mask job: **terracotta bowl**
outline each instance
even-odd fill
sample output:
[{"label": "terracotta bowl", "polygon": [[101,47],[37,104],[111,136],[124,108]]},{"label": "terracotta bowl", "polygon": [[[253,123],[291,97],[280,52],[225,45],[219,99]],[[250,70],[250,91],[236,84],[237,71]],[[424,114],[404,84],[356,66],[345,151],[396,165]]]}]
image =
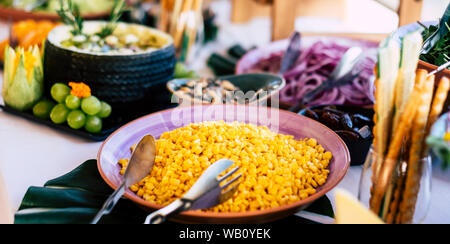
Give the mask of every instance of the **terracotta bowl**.
[{"label": "terracotta bowl", "polygon": [[[438,66],[425,62],[420,60],[419,63],[418,68],[420,69],[424,69],[428,71],[429,72],[431,72],[439,68],[438,67]],[[436,74],[436,81],[440,81],[443,77],[446,77],[450,79],[450,70],[446,69]]]},{"label": "terracotta bowl", "polygon": [[[146,116],[130,123],[121,128],[109,137],[104,143],[98,153],[98,168],[102,177],[112,188],[116,189],[122,181],[122,177],[119,172],[120,168],[117,161],[130,157],[130,147],[139,141],[144,135],[149,134],[159,138],[162,133],[186,126],[193,122],[212,121],[218,121],[223,120],[227,122],[237,121],[267,126],[278,133],[292,135],[297,139],[314,138],[328,151],[332,152],[333,158],[329,167],[330,173],[327,182],[321,187],[317,189],[317,193],[302,201],[268,210],[239,213],[209,213],[197,211],[186,212],[170,220],[181,223],[214,224],[254,224],[267,223],[287,217],[304,209],[316,200],[322,197],[336,186],[344,177],[350,165],[350,155],[347,147],[337,134],[321,124],[303,116],[276,109],[236,105],[204,105],[206,106],[183,107],[164,111]],[[150,212],[160,209],[161,206],[145,201],[129,190],[124,196]],[[265,118],[258,121],[261,117]]]}]

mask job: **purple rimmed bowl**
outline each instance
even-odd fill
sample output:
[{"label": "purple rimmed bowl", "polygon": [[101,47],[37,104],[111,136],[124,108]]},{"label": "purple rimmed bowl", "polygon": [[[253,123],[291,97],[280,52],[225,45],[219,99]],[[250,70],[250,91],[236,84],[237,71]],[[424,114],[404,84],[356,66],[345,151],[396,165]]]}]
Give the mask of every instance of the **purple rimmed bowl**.
[{"label": "purple rimmed bowl", "polygon": [[[163,133],[198,122],[209,121],[241,122],[254,124],[260,126],[266,126],[270,129],[281,134],[292,135],[297,139],[314,138],[328,151],[332,152],[333,156],[329,166],[330,173],[327,182],[317,189],[317,193],[304,200],[291,204],[267,210],[238,213],[209,213],[197,211],[184,212],[170,220],[180,223],[215,224],[258,224],[272,222],[292,215],[306,208],[312,203],[322,197],[339,184],[347,172],[350,165],[350,153],[342,139],[335,133],[324,125],[301,115],[277,109],[237,105],[205,105],[191,107],[177,108],[156,113],[138,119],[124,126],[111,135],[102,145],[98,154],[98,168],[102,177],[113,189],[117,189],[122,181],[118,160],[131,157],[130,147],[136,143],[145,135],[150,134],[158,139]],[[128,189],[124,196],[150,212],[154,211],[163,207],[144,200]]]}]

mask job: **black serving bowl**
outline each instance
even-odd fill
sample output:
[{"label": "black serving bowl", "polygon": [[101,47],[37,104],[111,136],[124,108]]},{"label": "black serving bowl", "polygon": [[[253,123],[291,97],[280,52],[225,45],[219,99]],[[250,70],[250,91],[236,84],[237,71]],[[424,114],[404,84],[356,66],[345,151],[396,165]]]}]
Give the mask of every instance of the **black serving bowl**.
[{"label": "black serving bowl", "polygon": [[[70,28],[67,26],[61,26],[57,27],[50,33],[45,46],[44,66],[46,91],[50,91],[50,88],[54,83],[83,82],[90,86],[93,94],[102,100],[111,104],[114,109],[125,108],[131,104],[135,104],[148,99],[164,91],[166,83],[173,78],[174,70],[176,61],[175,50],[173,43],[173,39],[167,34],[158,30],[139,25],[119,23],[119,27],[125,28],[131,26],[141,33],[145,33],[149,35],[156,35],[164,40],[165,44],[162,48],[149,51],[132,54],[104,54],[66,48],[61,46],[60,42],[70,37]],[[90,31],[106,23],[101,21],[89,21],[84,23],[84,29],[86,33],[97,33],[94,31]]]},{"label": "black serving bowl", "polygon": [[[269,89],[265,95],[258,98],[255,102],[250,104],[267,104],[270,98],[278,95],[281,90],[285,87],[286,81],[280,76],[267,73],[255,73],[251,74],[231,75],[227,76],[217,77],[217,79],[222,80],[227,80],[242,91],[242,92],[247,93],[252,91],[256,92],[267,87],[271,87],[274,89]],[[198,101],[191,97],[177,92],[178,89],[193,79],[175,79],[167,82],[167,88],[171,93],[172,95],[182,99],[184,104],[193,104],[198,103],[209,104],[208,102]],[[220,100],[219,103],[223,103]]]},{"label": "black serving bowl", "polygon": [[[349,149],[351,156],[351,165],[354,166],[363,165],[369,152],[373,142],[373,136],[370,136],[365,139],[361,138],[361,137],[357,140],[350,138],[343,133],[337,133],[344,141]],[[311,117],[307,115],[307,110],[322,110],[328,107],[332,106],[337,110],[351,115],[354,114],[358,114],[363,116],[369,119],[371,121],[367,124],[370,128],[370,132],[372,132],[374,124],[373,123],[374,112],[373,108],[367,107],[361,107],[341,105],[324,105],[322,106],[314,106],[302,109],[299,114],[304,116]],[[331,129],[335,131],[341,130],[329,125],[320,119],[312,118],[318,121],[329,127]]]}]

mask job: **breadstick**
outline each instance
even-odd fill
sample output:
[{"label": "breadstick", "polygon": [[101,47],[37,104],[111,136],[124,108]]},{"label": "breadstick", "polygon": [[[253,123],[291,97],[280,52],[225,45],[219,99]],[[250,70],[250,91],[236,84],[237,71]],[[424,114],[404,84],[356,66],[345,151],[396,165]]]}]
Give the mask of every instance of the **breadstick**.
[{"label": "breadstick", "polygon": [[[448,96],[448,93],[450,89],[450,80],[445,77],[441,79],[441,80],[435,94],[433,103],[428,121],[428,123],[426,131],[426,135],[430,135],[429,134],[433,125],[438,119],[443,110],[444,105],[446,100]],[[422,157],[420,158],[425,158],[429,148],[426,144],[425,148],[422,153]],[[398,218],[397,223],[401,223],[401,217],[399,214]]]},{"label": "breadstick", "polygon": [[398,213],[398,208],[400,204],[402,197],[406,178],[407,170],[407,163],[409,155],[408,154],[411,142],[410,140],[411,134],[406,134],[404,142],[402,149],[401,156],[398,167],[399,174],[397,176],[396,182],[393,186],[394,190],[390,204],[389,209],[388,215],[386,218],[386,223],[390,224],[394,224]]},{"label": "breadstick", "polygon": [[386,223],[389,224],[394,224],[398,213],[398,208],[400,204],[403,191],[406,178],[405,173],[406,175],[406,167],[404,170],[403,162],[401,166],[400,164],[401,170],[401,174],[397,179],[396,183],[394,187],[395,189],[392,197],[392,201],[389,207],[389,211],[386,218]]},{"label": "breadstick", "polygon": [[431,105],[433,99],[434,81],[435,77],[432,76],[427,79],[421,99],[421,103],[417,110],[413,128],[412,142],[410,150],[410,156],[408,162],[407,179],[406,177],[405,188],[399,210],[399,219],[401,224],[408,224],[412,222],[415,210],[415,207],[420,186],[420,181],[423,170],[423,163],[421,162],[425,143],[426,132],[430,113]]},{"label": "breadstick", "polygon": [[382,165],[379,173],[377,176],[371,200],[370,201],[371,210],[375,213],[379,214],[382,200],[391,181],[391,177],[397,163],[398,159],[405,137],[410,131],[412,124],[411,118],[414,118],[417,110],[417,107],[420,103],[422,94],[422,90],[428,73],[426,70],[418,70],[416,78],[415,87],[406,106],[404,111],[400,117],[398,129],[395,134],[389,148],[387,156]]},{"label": "breadstick", "polygon": [[161,0],[161,11],[159,23],[159,29],[164,32],[167,32],[168,30],[169,9],[170,4],[170,0]]},{"label": "breadstick", "polygon": [[402,194],[404,187],[405,176],[400,176],[397,181],[393,196],[393,199],[389,207],[389,213],[387,214],[386,221],[387,224],[394,224],[395,222],[398,211],[398,207],[400,203]]},{"label": "breadstick", "polygon": [[193,0],[184,0],[183,2],[183,6],[181,12],[176,28],[174,36],[174,44],[177,48],[181,47],[182,42],[187,22],[187,17],[189,17],[185,14],[192,9]]},{"label": "breadstick", "polygon": [[[432,127],[437,121],[441,115],[443,111],[446,100],[447,100],[448,94],[450,90],[450,81],[447,77],[443,77],[440,81],[437,89],[435,94],[431,110],[426,131],[426,135],[428,136],[430,134]],[[426,157],[429,150],[429,146],[426,145],[424,150],[423,151],[422,158]]]},{"label": "breadstick", "polygon": [[182,7],[183,3],[182,0],[174,0],[172,8],[173,8],[172,14],[168,31],[173,37],[175,36],[177,27],[177,24],[179,20]]},{"label": "breadstick", "polygon": [[[375,125],[373,129],[373,137],[374,135],[373,143],[373,147],[372,149],[374,153],[372,160],[373,161],[372,166],[372,183],[371,194],[373,194],[374,186],[376,181],[378,169],[379,169],[379,165],[383,162],[380,162],[377,152],[378,148],[378,139],[377,141],[378,135],[378,129],[376,125],[378,124],[378,116],[377,116],[379,109],[379,103],[375,102],[374,107],[375,114],[373,119]],[[374,84],[376,88],[378,87],[379,81],[377,77]],[[374,73],[377,75],[378,71],[377,65],[374,70]],[[377,89],[375,91],[375,97],[379,96],[378,95],[377,93],[378,89]]]}]

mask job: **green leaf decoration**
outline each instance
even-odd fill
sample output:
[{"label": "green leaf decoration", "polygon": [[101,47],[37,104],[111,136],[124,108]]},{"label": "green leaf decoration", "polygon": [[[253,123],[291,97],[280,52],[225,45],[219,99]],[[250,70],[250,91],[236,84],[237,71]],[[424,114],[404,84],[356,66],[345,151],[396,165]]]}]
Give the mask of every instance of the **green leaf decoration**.
[{"label": "green leaf decoration", "polygon": [[[55,179],[49,181],[42,187],[30,187],[24,197],[19,210],[15,216],[15,224],[87,224],[92,220],[108,197],[113,191],[103,180],[98,172],[96,160],[89,160],[67,174]],[[122,199],[110,215],[105,216],[101,219],[100,224],[139,224],[143,223],[148,213],[132,202],[126,199]],[[307,211],[332,217],[334,216],[333,209],[331,203],[327,197],[323,197],[312,204]],[[310,224],[315,223],[296,216],[292,216],[276,223],[303,224]]]},{"label": "green leaf decoration", "polygon": [[43,186],[48,187],[57,187],[78,188],[83,189],[88,191],[92,191],[108,195],[113,192],[112,188],[107,185],[101,177],[97,168],[97,160],[89,160],[78,167],[69,173],[65,175],[55,179],[49,181]]}]

